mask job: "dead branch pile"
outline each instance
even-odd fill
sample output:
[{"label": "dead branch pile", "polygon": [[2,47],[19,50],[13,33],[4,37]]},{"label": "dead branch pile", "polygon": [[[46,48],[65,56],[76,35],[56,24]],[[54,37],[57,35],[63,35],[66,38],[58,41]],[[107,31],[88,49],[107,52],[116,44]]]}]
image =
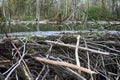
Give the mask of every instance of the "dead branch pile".
[{"label": "dead branch pile", "polygon": [[112,35],[108,34],[104,35],[99,35],[95,36],[94,34],[84,35],[84,37],[80,35],[64,34],[62,34],[58,36],[38,37],[34,37],[14,38],[9,38],[1,39],[0,42],[0,80],[51,80],[91,80],[119,80],[120,74],[120,62],[119,58],[120,48],[120,39],[119,35]]}]

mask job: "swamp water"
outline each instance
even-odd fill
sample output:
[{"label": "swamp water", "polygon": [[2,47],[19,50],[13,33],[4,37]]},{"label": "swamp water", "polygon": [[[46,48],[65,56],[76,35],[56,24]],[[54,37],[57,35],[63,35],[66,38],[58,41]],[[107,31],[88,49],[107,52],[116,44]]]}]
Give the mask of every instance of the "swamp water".
[{"label": "swamp water", "polygon": [[101,25],[95,24],[97,25],[89,24],[77,24],[79,23],[73,24],[75,23],[71,24],[55,24],[57,23],[53,24],[36,24],[38,23],[34,24],[31,23],[27,24],[9,24],[3,23],[1,24],[0,25],[0,35],[1,37],[4,33],[8,33],[9,36],[24,36],[28,35],[35,36],[46,36],[55,35],[59,35],[61,33],[79,33],[79,32],[83,33],[92,32],[99,33],[103,33],[116,34],[120,33],[119,28],[120,26],[115,27],[117,26],[108,27],[110,26],[108,25]]}]

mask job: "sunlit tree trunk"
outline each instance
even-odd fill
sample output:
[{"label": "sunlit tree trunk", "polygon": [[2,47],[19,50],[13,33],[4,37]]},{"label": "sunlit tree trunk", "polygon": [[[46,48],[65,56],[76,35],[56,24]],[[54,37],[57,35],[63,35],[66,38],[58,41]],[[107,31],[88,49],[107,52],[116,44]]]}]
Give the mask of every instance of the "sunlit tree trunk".
[{"label": "sunlit tree trunk", "polygon": [[86,24],[88,16],[89,4],[89,0],[84,0],[83,2],[84,6],[83,4],[84,9],[83,7],[84,10],[83,11],[83,22]]},{"label": "sunlit tree trunk", "polygon": [[9,1],[8,2],[8,9],[9,19],[10,22],[12,14],[11,11],[11,5]]},{"label": "sunlit tree trunk", "polygon": [[37,18],[39,22],[40,20],[40,0],[36,0],[36,20]]},{"label": "sunlit tree trunk", "polygon": [[75,18],[75,12],[76,6],[75,8],[76,2],[76,0],[73,0],[72,13],[73,11],[72,20],[76,19]]},{"label": "sunlit tree trunk", "polygon": [[60,11],[61,7],[61,1],[58,0],[58,13]]},{"label": "sunlit tree trunk", "polygon": [[68,12],[68,0],[66,0],[66,11],[65,16],[67,16]]},{"label": "sunlit tree trunk", "polygon": [[6,17],[5,6],[5,0],[2,1],[2,6],[3,16]]},{"label": "sunlit tree trunk", "polygon": [[30,18],[32,15],[32,11],[31,0],[29,2],[29,8]]}]

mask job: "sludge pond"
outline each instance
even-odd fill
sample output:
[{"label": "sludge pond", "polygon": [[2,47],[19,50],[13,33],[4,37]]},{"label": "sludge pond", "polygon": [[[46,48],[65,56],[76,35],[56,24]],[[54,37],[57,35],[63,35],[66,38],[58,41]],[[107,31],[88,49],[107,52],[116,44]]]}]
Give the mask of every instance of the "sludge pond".
[{"label": "sludge pond", "polygon": [[[120,74],[119,70],[120,71],[119,67],[120,63],[119,59],[120,51],[120,38],[119,25],[114,30],[112,25],[112,27],[106,26],[96,25],[89,24],[85,25],[75,24],[65,24],[67,25],[61,24],[29,24],[19,24],[11,25],[3,24],[1,25],[0,38],[1,36],[0,45],[0,79],[5,80],[9,79],[11,80],[15,80],[17,76],[19,78],[17,79],[26,80],[58,80],[91,80],[89,79],[98,80],[119,80]],[[99,29],[96,28],[100,26]]]}]

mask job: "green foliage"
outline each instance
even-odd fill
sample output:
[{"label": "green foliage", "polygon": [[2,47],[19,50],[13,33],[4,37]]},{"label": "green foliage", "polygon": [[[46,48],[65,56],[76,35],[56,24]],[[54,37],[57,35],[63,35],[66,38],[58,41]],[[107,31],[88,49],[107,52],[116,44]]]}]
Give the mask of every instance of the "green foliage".
[{"label": "green foliage", "polygon": [[[22,15],[21,20],[25,21],[26,20],[33,20],[37,17],[35,16],[23,16]],[[44,16],[40,16],[40,20],[45,20],[46,18]]]},{"label": "green foliage", "polygon": [[88,20],[89,20],[93,19],[98,20],[100,19],[101,13],[102,8],[99,6],[90,6],[89,10],[88,11]]},{"label": "green foliage", "polygon": [[47,19],[43,16],[40,16],[41,21],[42,20],[43,20]]},{"label": "green foliage", "polygon": [[[5,6],[5,8],[6,18],[10,19],[9,18],[13,19],[18,20],[16,19],[25,20],[34,20],[36,17],[36,0],[4,0],[6,1]],[[89,8],[88,13],[87,13],[86,9],[88,6],[87,0],[83,0],[83,5],[82,3],[80,8],[75,7],[75,17],[74,15],[75,20],[86,20],[86,19],[90,20],[94,19],[95,20],[108,20],[117,19],[119,18],[119,14],[118,17],[115,12],[113,15],[113,13],[104,9],[102,8],[104,8],[102,4],[100,3],[99,5],[89,4],[90,5]],[[65,17],[65,19],[71,15],[72,11],[72,7],[73,3],[72,0],[68,1],[67,6],[66,3],[61,0],[61,4],[59,5],[57,1],[55,3],[54,0],[47,0],[43,1],[45,0],[40,0],[40,20],[43,20],[47,18],[49,19],[53,17],[54,16],[56,12],[60,11],[61,15],[61,16],[64,20]],[[0,11],[0,16],[1,20],[4,20],[4,18],[1,18],[1,15],[2,11]],[[60,9],[59,11],[57,7],[60,7]],[[77,3],[79,1],[75,1],[77,5]],[[0,2],[0,6],[2,6],[1,4]],[[99,0],[97,1],[100,2]],[[66,12],[67,9],[67,14]],[[76,4],[75,6],[77,6]],[[110,7],[109,5],[108,7]],[[106,8],[106,5],[105,6]]]},{"label": "green foliage", "polygon": [[21,16],[25,14],[27,14],[29,2],[31,0],[8,0],[9,5],[9,9],[10,9],[13,16]]},{"label": "green foliage", "polygon": [[34,38],[30,35],[26,36],[26,38],[28,41],[32,41],[33,39]]},{"label": "green foliage", "polygon": [[28,20],[33,20],[37,17],[33,16],[23,16],[22,15],[21,20],[25,21]]},{"label": "green foliage", "polygon": [[93,20],[91,19],[98,20],[109,20],[113,18],[113,20],[116,16],[113,14],[111,13],[113,12],[108,11],[103,9],[102,6],[97,6],[93,5],[95,6],[90,6],[89,10],[88,11],[88,20]]}]

